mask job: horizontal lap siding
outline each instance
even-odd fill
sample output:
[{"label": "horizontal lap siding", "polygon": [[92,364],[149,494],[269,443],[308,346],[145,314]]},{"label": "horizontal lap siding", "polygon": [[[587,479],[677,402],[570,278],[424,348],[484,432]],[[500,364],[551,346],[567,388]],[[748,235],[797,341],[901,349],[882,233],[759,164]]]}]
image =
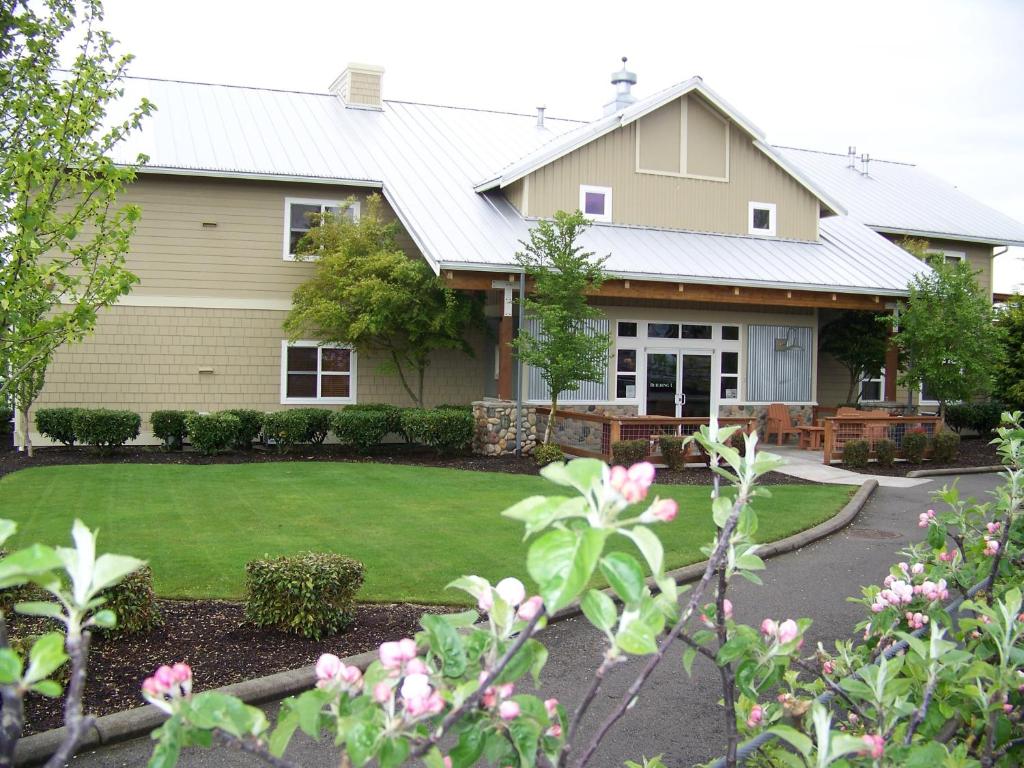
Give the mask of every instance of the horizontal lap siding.
[{"label": "horizontal lap siding", "polygon": [[[280,367],[281,341],[286,337],[280,327],[287,313],[276,311],[117,306],[101,312],[95,333],[82,343],[60,349],[48,373],[46,385],[36,407],[70,406],[123,408],[139,412],[143,419],[144,439],[149,437],[149,414],[158,409],[191,409],[209,411],[235,407],[268,410],[281,409],[280,398]],[[478,354],[474,359],[455,352],[435,353],[425,379],[426,404],[468,403],[480,396],[487,365],[480,355],[481,339],[474,339]],[[404,406],[412,404],[396,378],[377,371],[382,360],[362,355],[358,360],[357,397],[359,402],[386,402]],[[213,368],[213,374],[199,374],[199,368]]]}]

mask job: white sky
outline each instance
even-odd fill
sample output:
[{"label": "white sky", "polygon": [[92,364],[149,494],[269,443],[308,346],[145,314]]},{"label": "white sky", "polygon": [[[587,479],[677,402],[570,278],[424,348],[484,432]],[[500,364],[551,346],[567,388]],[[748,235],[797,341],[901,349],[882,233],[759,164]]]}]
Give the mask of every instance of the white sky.
[{"label": "white sky", "polygon": [[[1017,220],[1024,221],[1024,5],[1021,0],[755,0],[670,0],[461,2],[310,0],[291,2],[256,0],[106,0],[106,26],[136,58],[130,72],[136,75],[323,92],[348,61],[384,65],[384,98],[529,112],[544,103],[549,115],[593,119],[613,93],[608,79],[624,54],[640,80],[633,92],[642,96],[697,74],[766,132],[771,143],[845,153],[850,143],[875,158],[914,162]],[[1024,248],[996,259],[996,291],[1007,291],[1024,280]]]}]

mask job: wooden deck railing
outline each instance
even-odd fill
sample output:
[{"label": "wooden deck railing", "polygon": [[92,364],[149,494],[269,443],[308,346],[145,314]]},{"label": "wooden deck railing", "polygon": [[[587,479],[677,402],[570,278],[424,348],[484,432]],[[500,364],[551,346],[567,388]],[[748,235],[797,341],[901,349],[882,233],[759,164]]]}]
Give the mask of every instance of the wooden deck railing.
[{"label": "wooden deck railing", "polygon": [[[562,410],[558,410],[552,430],[552,439],[566,454],[612,460],[611,445],[622,440],[644,440],[648,442],[648,459],[656,464],[662,461],[658,437],[665,435],[686,436],[698,431],[701,426],[710,423],[706,417],[618,416]],[[754,429],[757,420],[753,418],[737,417],[722,417],[718,419],[720,426],[740,425],[748,433]],[[537,406],[537,433],[543,434],[551,409],[546,406]],[[700,461],[700,455],[694,452],[692,461]]]},{"label": "wooden deck railing", "polygon": [[[921,430],[930,438],[942,430],[943,422],[938,416],[912,416],[898,417],[866,414],[833,417],[824,419],[823,448],[824,452],[823,463],[827,465],[834,460],[841,460],[845,443],[851,440],[866,440],[869,444],[871,457],[875,457],[875,446],[881,440],[888,440],[894,443],[898,454],[902,447],[903,436],[914,430]],[[931,455],[930,445],[925,455]]]}]

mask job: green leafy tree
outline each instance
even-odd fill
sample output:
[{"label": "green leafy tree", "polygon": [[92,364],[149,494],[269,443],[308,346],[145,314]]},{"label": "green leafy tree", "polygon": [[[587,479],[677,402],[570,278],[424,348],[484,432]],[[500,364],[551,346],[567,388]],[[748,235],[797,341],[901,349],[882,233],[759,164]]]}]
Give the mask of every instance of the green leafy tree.
[{"label": "green leafy tree", "polygon": [[586,251],[575,242],[590,224],[580,211],[570,214],[559,210],[552,220],[541,220],[530,231],[529,241],[521,241],[524,250],[516,254],[516,259],[533,283],[532,294],[524,299],[525,310],[540,321],[541,333],[536,335],[523,328],[513,343],[521,360],[539,370],[551,393],[551,410],[544,436],[544,443],[549,442],[560,393],[577,390],[582,382],[601,382],[607,374],[610,339],[608,334],[590,334],[588,326],[603,314],[587,303],[586,294],[599,288],[603,281],[603,265],[607,258],[595,259],[594,253]]},{"label": "green leafy tree", "polygon": [[359,353],[385,355],[381,371],[395,375],[416,406],[424,406],[424,379],[434,351],[449,349],[474,354],[466,339],[467,331],[482,324],[481,303],[468,295],[448,289],[421,259],[407,256],[396,243],[397,223],[384,220],[380,195],[371,195],[358,222],[345,214],[320,216],[298,245],[296,258],[315,261],[314,275],[294,291],[292,309],[283,327],[293,340],[310,334],[324,343],[351,343]]},{"label": "green leafy tree", "polygon": [[[110,154],[153,108],[146,100],[133,108],[117,105],[126,115],[116,120],[108,112],[122,94],[121,81],[130,57],[115,54],[113,37],[98,28],[103,16],[99,0],[42,0],[38,3],[0,0],[0,329],[0,365],[7,373],[0,381],[0,395],[6,395],[30,379],[39,379],[54,351],[63,343],[80,340],[93,329],[98,311],[129,291],[138,278],[124,268],[124,257],[140,211],[134,205],[117,206],[117,196],[135,176],[135,168],[115,165]],[[72,61],[62,61],[61,52],[74,49]]]},{"label": "green leafy tree", "polygon": [[860,402],[859,382],[864,378],[878,378],[884,365],[888,341],[886,328],[872,312],[846,311],[821,329],[819,349],[836,359],[849,373],[849,383],[846,403]]},{"label": "green leafy tree", "polygon": [[901,384],[915,389],[923,383],[940,404],[940,416],[944,416],[946,403],[966,400],[989,391],[1001,356],[1000,331],[996,326],[992,302],[981,290],[969,265],[962,261],[945,263],[931,258],[931,272],[918,274],[909,285],[909,297],[906,307],[898,318],[899,328],[894,338],[906,359],[907,367],[900,378]]},{"label": "green leafy tree", "polygon": [[1024,410],[1024,295],[1017,293],[1009,298],[1004,307],[997,312],[996,326],[1002,331],[1002,344],[1004,355],[997,366],[995,394],[1010,410]]}]

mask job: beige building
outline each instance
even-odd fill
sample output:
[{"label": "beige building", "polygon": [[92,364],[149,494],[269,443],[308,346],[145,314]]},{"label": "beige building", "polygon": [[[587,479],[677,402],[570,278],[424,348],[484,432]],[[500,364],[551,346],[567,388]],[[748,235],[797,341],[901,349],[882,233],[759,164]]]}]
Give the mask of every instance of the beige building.
[{"label": "beige building", "polygon": [[[548,396],[538,372],[517,367],[508,344],[520,326],[515,301],[522,282],[514,256],[534,220],[580,208],[593,222],[581,244],[607,259],[608,280],[593,300],[605,313],[597,328],[613,338],[606,379],[562,398],[573,406],[640,414],[691,415],[753,413],[776,401],[801,409],[836,404],[846,397],[846,372],[818,350],[819,328],[844,308],[889,313],[906,294],[907,281],[925,267],[896,244],[904,236],[922,237],[947,258],[969,260],[990,292],[994,247],[1024,244],[1024,227],[912,166],[773,146],[760,129],[696,77],[639,100],[631,93],[637,77],[625,69],[612,75],[617,94],[599,119],[588,122],[384,100],[381,68],[351,64],[325,95],[129,78],[127,97],[147,96],[159,109],[122,150],[125,162],[141,151],[151,158],[124,198],[143,210],[127,263],[141,281],[118,305],[102,313],[94,336],[58,352],[37,407],[64,405],[126,407],[147,416],[159,408],[219,409],[238,406],[268,410],[313,404],[337,407],[356,402],[409,403],[400,385],[371,353],[288,338],[281,328],[295,290],[314,268],[293,258],[294,243],[310,225],[308,214],[337,209],[358,217],[367,195],[378,192],[400,224],[409,256],[424,259],[452,288],[486,294],[488,326],[473,337],[474,357],[451,352],[434,358],[426,382],[428,404],[465,403],[485,397],[543,402]],[[919,395],[897,392],[894,376],[862,383],[863,398],[890,401]]]}]

